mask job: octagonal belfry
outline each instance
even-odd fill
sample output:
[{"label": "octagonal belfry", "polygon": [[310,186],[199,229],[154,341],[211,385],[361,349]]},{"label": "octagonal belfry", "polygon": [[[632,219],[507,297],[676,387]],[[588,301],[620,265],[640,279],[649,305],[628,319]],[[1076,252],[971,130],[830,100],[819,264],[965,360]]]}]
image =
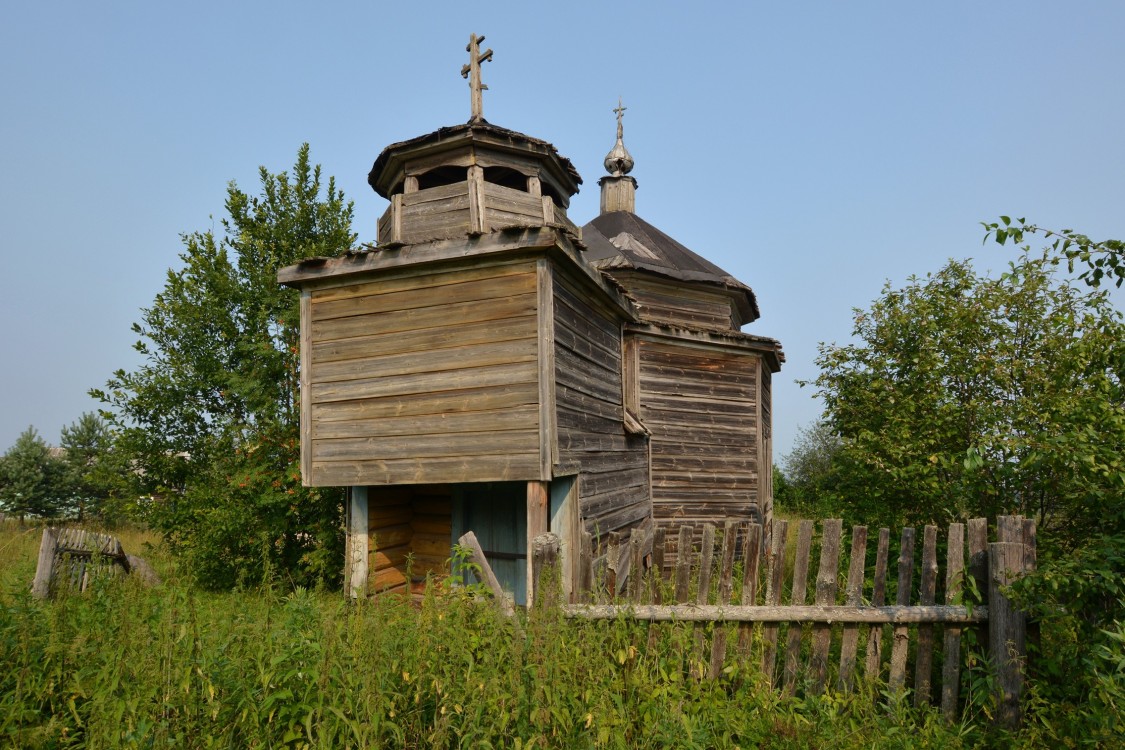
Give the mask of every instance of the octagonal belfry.
[{"label": "octagonal belfry", "polygon": [[557,227],[578,236],[580,230],[566,215],[571,196],[577,193],[582,180],[573,165],[549,143],[481,120],[444,128],[416,138],[391,145],[380,154],[369,173],[368,182],[378,194],[392,202],[378,222],[378,245],[391,247],[443,239],[477,236],[508,228]]}]

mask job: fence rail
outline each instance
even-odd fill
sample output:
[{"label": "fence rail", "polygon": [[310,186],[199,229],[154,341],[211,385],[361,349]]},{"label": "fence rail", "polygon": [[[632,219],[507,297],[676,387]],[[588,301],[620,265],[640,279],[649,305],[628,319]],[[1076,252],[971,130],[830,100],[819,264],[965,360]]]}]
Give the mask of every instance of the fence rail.
[{"label": "fence rail", "polygon": [[[695,629],[696,650],[702,652],[710,631],[710,652],[701,672],[716,678],[732,658],[746,662],[755,643],[758,666],[780,690],[821,692],[827,687],[831,663],[837,666],[837,689],[851,691],[859,678],[884,681],[894,693],[912,690],[916,706],[933,702],[935,654],[940,662],[940,703],[947,718],[955,721],[959,710],[963,636],[971,629],[989,650],[999,694],[999,723],[1017,725],[1026,658],[1024,617],[1005,596],[1005,587],[1035,567],[1035,522],[1015,515],[997,518],[995,541],[989,542],[987,518],[951,524],[944,538],[944,578],[939,563],[939,529],[933,525],[922,528],[920,565],[915,562],[919,546],[914,527],[901,530],[896,558],[891,559],[891,530],[880,528],[870,551],[866,526],[853,527],[845,555],[841,520],[814,521],[776,521],[770,538],[758,524],[705,525],[700,535],[690,525],[674,529],[638,529],[595,550],[589,538],[583,541],[580,584],[570,603],[561,605],[566,617],[590,619],[632,618],[653,623],[682,622]],[[546,535],[536,540],[534,560],[536,584],[558,555],[558,541]],[[814,578],[810,581],[813,550],[820,552]],[[736,644],[728,641],[737,628]]]}]

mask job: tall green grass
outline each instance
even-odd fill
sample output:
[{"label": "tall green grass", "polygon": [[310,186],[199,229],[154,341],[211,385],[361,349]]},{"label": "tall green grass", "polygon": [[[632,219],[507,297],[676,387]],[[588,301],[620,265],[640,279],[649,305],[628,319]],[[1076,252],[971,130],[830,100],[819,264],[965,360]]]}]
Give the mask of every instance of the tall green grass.
[{"label": "tall green grass", "polygon": [[147,553],[165,579],[164,586],[147,590],[128,578],[105,582],[84,595],[53,602],[34,601],[27,593],[39,536],[6,526],[0,536],[0,745],[23,748],[243,748],[513,747],[518,748],[967,747],[1004,740],[977,724],[946,725],[935,710],[913,710],[907,700],[885,699],[873,685],[851,695],[785,696],[770,688],[753,668],[732,662],[718,681],[692,678],[693,636],[690,625],[663,625],[652,643],[644,623],[567,621],[550,609],[523,616],[518,628],[470,590],[431,588],[419,607],[393,597],[355,604],[332,592],[314,592],[271,585],[232,594],[202,593],[190,587],[172,560],[157,549]]}]

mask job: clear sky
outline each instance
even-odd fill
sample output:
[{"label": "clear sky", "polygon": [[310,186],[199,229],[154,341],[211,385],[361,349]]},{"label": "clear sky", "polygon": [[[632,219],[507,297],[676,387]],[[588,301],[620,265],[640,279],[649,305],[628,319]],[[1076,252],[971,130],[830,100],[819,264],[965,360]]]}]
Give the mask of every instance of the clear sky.
[{"label": "clear sky", "polygon": [[459,73],[469,32],[483,33],[496,56],[484,68],[486,119],[549,141],[574,162],[586,181],[569,214],[580,225],[596,215],[603,157],[613,144],[617,97],[625,98],[625,141],[636,161],[638,214],[753,287],[763,316],[746,331],[781,339],[789,361],[775,381],[775,454],[788,452],[797,427],[816,420],[820,405],[793,381],[814,378],[817,343],[848,340],[854,307],[866,307],[884,285],[938,269],[949,257],[975,257],[980,268],[1001,269],[1011,255],[997,246],[982,247],[980,221],[1011,213],[1055,228],[1074,227],[1098,239],[1125,237],[1125,2],[771,2],[400,2],[57,2],[8,3],[0,14],[0,243],[4,291],[0,298],[0,452],[30,424],[52,443],[62,427],[97,405],[85,392],[139,363],[130,326],[161,288],[167,268],[178,265],[179,234],[218,225],[228,180],[256,193],[259,164],[275,172],[291,166],[302,141],[355,204],[359,241],[372,241],[385,203],[366,186],[366,174],[385,145],[469,119],[469,91]]}]

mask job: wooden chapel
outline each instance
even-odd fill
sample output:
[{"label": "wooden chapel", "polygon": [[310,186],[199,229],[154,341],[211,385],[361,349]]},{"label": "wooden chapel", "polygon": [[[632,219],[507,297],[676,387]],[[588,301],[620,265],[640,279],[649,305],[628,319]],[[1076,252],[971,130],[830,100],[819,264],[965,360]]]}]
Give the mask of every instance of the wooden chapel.
[{"label": "wooden chapel", "polygon": [[493,56],[473,34],[462,74],[471,80],[472,118],[466,122],[385,147],[369,173],[369,185],[391,203],[378,222],[378,246],[333,258],[312,258],[279,271],[279,282],[301,290],[301,469],[305,485],[350,487],[346,580],[353,597],[385,592],[419,592],[427,575],[447,573],[452,543],[466,531],[475,531],[497,576],[519,604],[528,597],[530,539],[550,529],[561,537],[564,587],[576,586],[579,545],[585,533],[597,540],[642,525],[755,520],[768,523],[772,515],[770,378],[784,362],[779,342],[739,330],[759,316],[752,289],[636,216],[632,157],[623,146],[622,107],[617,107],[617,142],[605,160],[600,215],[580,229],[566,213],[582,181],[571,162],[542,140],[490,124],[482,116],[480,64]]}]

